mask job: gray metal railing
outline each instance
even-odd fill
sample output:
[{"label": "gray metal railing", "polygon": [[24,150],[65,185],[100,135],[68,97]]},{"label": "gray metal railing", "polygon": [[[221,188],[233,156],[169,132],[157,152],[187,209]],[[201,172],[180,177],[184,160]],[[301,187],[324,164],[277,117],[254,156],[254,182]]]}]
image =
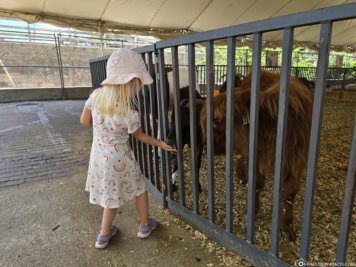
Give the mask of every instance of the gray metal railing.
[{"label": "gray metal railing", "polygon": [[[145,132],[156,138],[156,130],[149,131],[150,126],[157,130],[156,119],[157,117],[162,140],[166,140],[168,128],[168,113],[166,99],[165,67],[164,49],[172,49],[172,63],[174,82],[175,117],[177,140],[179,175],[179,203],[174,200],[172,190],[170,156],[168,152],[161,152],[160,159],[155,149],[153,160],[148,162],[155,175],[146,174],[148,187],[162,206],[169,208],[171,212],[228,249],[248,259],[251,263],[261,266],[291,266],[279,258],[280,226],[285,155],[289,86],[292,72],[291,59],[294,29],[303,26],[321,24],[320,47],[315,77],[315,84],[306,187],[300,246],[300,255],[297,261],[299,266],[306,266],[309,258],[311,229],[320,144],[325,88],[328,77],[328,61],[331,34],[333,22],[356,18],[356,2],[343,5],[234,26],[158,42],[154,45],[135,49],[145,58],[151,75],[159,72],[153,85],[145,86],[143,94],[151,97],[144,97],[145,107],[158,103],[158,113],[153,115],[153,122],[151,126],[146,117]],[[275,178],[273,194],[272,228],[270,253],[255,246],[255,218],[257,159],[257,142],[259,119],[259,103],[262,37],[264,33],[278,30],[284,31],[280,86],[275,163]],[[253,56],[250,113],[249,143],[248,186],[247,242],[232,233],[233,217],[232,209],[234,198],[232,189],[234,185],[233,179],[234,117],[234,80],[237,69],[235,65],[235,37],[253,34]],[[226,123],[226,230],[215,224],[214,145],[213,114],[213,92],[215,85],[215,78],[213,58],[214,40],[227,39],[227,47],[228,63],[226,71],[227,86]],[[207,63],[204,80],[206,85],[207,127],[208,202],[209,218],[200,217],[196,149],[197,145],[195,107],[195,44],[205,42]],[[184,170],[180,115],[179,74],[177,48],[188,44],[190,100],[190,133],[192,160],[191,165],[193,196],[193,206],[191,210],[186,207],[184,185]],[[355,190],[355,173],[356,127],[353,135],[345,195],[336,256],[336,263],[345,264]],[[106,57],[91,60],[93,88],[105,78],[105,65]],[[136,155],[143,153],[142,158],[148,157],[143,150],[138,151],[139,143],[131,138],[130,141],[134,147]],[[156,57],[154,66],[152,57]]]}]

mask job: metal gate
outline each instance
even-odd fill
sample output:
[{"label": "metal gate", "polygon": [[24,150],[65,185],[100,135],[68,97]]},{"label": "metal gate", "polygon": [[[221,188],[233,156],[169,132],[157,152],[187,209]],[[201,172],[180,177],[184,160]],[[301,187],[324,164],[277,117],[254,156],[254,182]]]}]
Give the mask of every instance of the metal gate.
[{"label": "metal gate", "polygon": [[[307,266],[308,262],[317,168],[317,163],[319,155],[321,127],[323,114],[323,105],[327,75],[331,35],[333,22],[356,18],[356,3],[352,3],[319,10],[311,11],[204,32],[169,40],[158,42],[154,45],[139,48],[134,51],[142,54],[151,75],[156,77],[154,84],[144,87],[140,100],[141,118],[145,133],[155,137],[159,127],[162,140],[167,140],[168,116],[166,97],[168,92],[166,86],[164,49],[171,49],[174,84],[174,105],[178,153],[179,179],[179,203],[174,201],[171,177],[170,153],[161,151],[159,156],[157,150],[130,137],[130,142],[147,180],[148,187],[162,207],[167,207],[174,214],[226,248],[249,260],[250,262],[259,266],[291,266],[279,258],[281,203],[281,196],[283,184],[283,172],[289,88],[291,73],[291,57],[293,46],[293,34],[295,28],[311,25],[320,24],[320,37],[318,61],[315,86],[305,197],[300,250],[298,266]],[[271,242],[270,253],[254,246],[255,230],[256,155],[259,103],[262,38],[264,32],[283,30],[283,51],[280,87],[274,185]],[[232,215],[233,201],[233,155],[234,89],[236,36],[253,35],[253,57],[250,114],[250,130],[248,174],[248,204],[246,241],[232,234],[233,219]],[[213,134],[214,40],[227,39],[227,54],[228,58],[227,75],[226,151],[226,230],[215,224],[215,199]],[[199,205],[196,124],[195,109],[195,44],[205,42],[206,49],[207,119],[207,140],[209,220],[199,215]],[[190,132],[192,164],[193,210],[186,208],[184,186],[184,173],[180,111],[178,46],[188,45],[190,97]],[[355,122],[344,196],[344,200],[335,262],[341,266],[345,263],[356,185],[356,119]],[[106,75],[105,67],[108,56],[90,60],[93,88],[97,88]],[[149,107],[158,104],[158,113],[152,109],[153,124],[151,125],[149,115]]]}]

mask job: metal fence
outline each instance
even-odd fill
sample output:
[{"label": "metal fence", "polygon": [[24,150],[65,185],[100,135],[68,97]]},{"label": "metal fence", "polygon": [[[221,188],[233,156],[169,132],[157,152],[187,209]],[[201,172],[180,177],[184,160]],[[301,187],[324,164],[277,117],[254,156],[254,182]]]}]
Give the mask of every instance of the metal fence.
[{"label": "metal fence", "polygon": [[[86,87],[91,86],[90,80],[89,60],[96,57],[112,53],[114,49],[122,47],[131,48],[139,47],[148,44],[146,42],[131,40],[127,40],[127,38],[110,35],[99,36],[94,33],[88,33],[76,31],[64,31],[57,33],[53,33],[49,29],[18,27],[0,25],[0,88],[50,88],[82,86]],[[344,68],[329,68],[327,84],[334,88],[341,88],[347,84],[356,82],[356,69]],[[315,81],[316,68],[310,67],[292,67],[292,74],[299,77],[304,77],[311,81]],[[206,87],[206,65],[196,65],[197,73],[197,82],[201,89],[201,94],[205,95]],[[217,87],[223,83],[226,79],[227,65],[214,65],[214,79]],[[251,69],[251,65],[236,65],[235,69],[237,73],[245,77]],[[263,66],[263,68],[276,71],[280,71],[280,67],[273,67]],[[251,61],[251,55],[245,51],[249,61]],[[185,59],[183,55],[184,60],[181,64],[186,64]],[[187,51],[184,46],[184,53]]]},{"label": "metal fence", "polygon": [[[328,68],[326,84],[326,88],[334,89],[339,90],[344,90],[348,85],[352,84],[356,84],[356,68]],[[316,80],[316,75],[317,67],[291,67],[291,75],[296,77],[305,78],[309,81],[314,83]],[[196,78],[199,89],[200,94],[205,98],[206,97],[207,83],[207,78],[206,65],[195,65],[196,71],[197,73]],[[227,73],[227,65],[213,65],[214,81],[214,89],[219,91],[219,87],[226,81]],[[246,77],[252,69],[252,65],[235,65],[235,69],[236,73],[241,77]],[[276,72],[281,72],[281,66],[261,66],[261,69]],[[100,83],[93,83],[94,88],[98,88]],[[172,66],[170,63],[165,66],[171,68]],[[182,66],[188,66],[186,65],[179,65]]]},{"label": "metal fence", "polygon": [[[328,80],[345,78],[345,75],[328,68],[328,60],[332,27],[334,21],[356,18],[356,4],[352,3],[339,6],[260,21],[191,35],[180,38],[158,42],[154,45],[146,46],[135,50],[142,55],[152,76],[157,73],[154,84],[144,87],[140,100],[142,125],[146,133],[155,137],[159,127],[162,140],[167,140],[168,114],[166,99],[167,90],[165,80],[165,62],[164,49],[171,49],[174,84],[174,104],[178,154],[179,178],[179,202],[174,201],[171,177],[170,153],[161,150],[160,158],[157,150],[130,137],[130,142],[147,180],[148,187],[159,203],[209,237],[242,256],[247,258],[251,263],[261,266],[290,266],[279,258],[281,199],[283,182],[284,157],[290,74],[297,74],[315,81],[314,99],[305,196],[300,251],[298,266],[306,266],[308,261],[316,180],[325,89]],[[255,228],[256,157],[259,105],[259,78],[261,66],[262,33],[278,30],[284,30],[282,67],[275,69],[281,72],[281,87],[287,90],[280,90],[276,154],[271,242],[270,253],[254,246]],[[247,233],[245,241],[232,233],[232,210],[234,197],[232,193],[233,184],[233,159],[234,83],[235,73],[240,71],[245,75],[249,68],[235,69],[235,45],[236,36],[253,34],[253,56],[250,115],[250,136],[249,147]],[[213,91],[217,78],[227,74],[226,151],[226,230],[215,224],[215,203],[213,133]],[[188,45],[188,57],[190,77],[190,127],[192,166],[193,210],[186,208],[184,185],[184,170],[180,111],[178,46]],[[197,159],[197,123],[195,115],[196,108],[194,91],[196,79],[201,79],[207,86],[207,142],[209,219],[200,216]],[[294,29],[304,26],[320,24],[320,48],[316,71],[304,68],[291,69],[291,56]],[[335,261],[340,266],[345,263],[356,184],[355,170],[356,164],[356,120],[355,122],[341,220]],[[214,69],[213,58],[214,40],[227,38],[228,66]],[[90,65],[94,89],[106,76],[105,66],[109,55],[91,60]],[[195,43],[206,43],[206,65],[201,73],[206,73],[203,79],[195,76]],[[158,125],[149,121],[149,107],[158,103],[158,113],[152,112],[153,122],[158,121]]]},{"label": "metal fence", "polygon": [[[356,83],[356,68],[328,68],[326,84],[326,88],[341,89],[345,89],[347,85]],[[317,68],[311,67],[291,67],[291,75],[298,77],[302,77],[312,82],[316,82],[316,74]],[[206,65],[195,65],[197,76],[196,74],[197,83],[199,86],[199,91],[202,96],[206,98],[207,82],[207,78]],[[214,81],[214,89],[218,90],[221,85],[226,82],[227,72],[227,65],[213,65]],[[92,62],[91,66],[92,72],[92,83],[94,89],[99,87],[103,77],[98,77],[96,71],[99,66],[104,69],[108,58],[105,55],[100,63]],[[236,73],[243,77],[247,76],[252,69],[252,66],[242,65],[236,65],[235,68]],[[261,69],[277,72],[281,72],[281,66],[272,67],[266,66],[261,66]],[[171,64],[164,65],[171,68]],[[102,71],[103,75],[105,74],[105,70]],[[179,65],[183,67],[188,65]],[[95,67],[97,63],[98,67]]]},{"label": "metal fence", "polygon": [[[328,88],[340,89],[344,89],[347,85],[356,83],[356,68],[328,68],[326,86]],[[313,67],[291,67],[291,75],[298,77],[302,77],[312,82],[316,82],[316,74],[317,68]],[[227,65],[214,65],[214,75],[215,87],[216,89],[226,81],[227,69]],[[206,65],[196,65],[197,71],[197,82],[200,86],[202,96],[205,95],[206,91],[207,78],[206,73]],[[252,70],[252,66],[240,65],[236,65],[235,68],[236,73],[243,77],[247,76],[250,71]],[[281,67],[279,66],[272,67],[266,66],[261,66],[261,69],[266,70],[277,72],[281,72]]]},{"label": "metal fence", "polygon": [[[326,82],[332,79],[334,72],[328,70],[328,60],[333,22],[356,18],[356,3],[343,5],[234,26],[222,29],[194,34],[180,38],[158,42],[154,45],[136,49],[146,60],[150,74],[159,73],[153,85],[144,86],[141,111],[146,133],[156,137],[158,127],[161,131],[161,139],[167,140],[168,116],[166,98],[167,90],[165,80],[165,62],[164,49],[171,49],[174,81],[175,120],[178,152],[179,180],[179,202],[174,201],[171,178],[170,153],[162,151],[159,159],[157,149],[150,156],[151,148],[131,138],[130,141],[146,175],[149,188],[160,204],[212,239],[223,245],[228,249],[248,259],[251,263],[261,266],[291,266],[279,258],[281,203],[281,197],[283,185],[283,173],[289,88],[291,69],[291,56],[294,29],[310,25],[320,25],[320,38],[317,68],[311,79],[315,78],[314,98],[305,195],[300,246],[300,256],[297,260],[298,266],[306,266],[309,256],[309,252],[319,152]],[[260,249],[255,246],[255,208],[257,135],[259,118],[259,78],[260,74],[262,38],[263,33],[282,29],[284,33],[279,102],[273,202],[271,244],[269,252]],[[240,238],[232,233],[233,217],[233,164],[234,99],[235,53],[236,37],[253,34],[253,54],[249,137],[248,190],[247,228],[246,240]],[[213,123],[213,92],[215,81],[213,62],[214,40],[227,38],[228,65],[226,71],[227,75],[226,152],[226,230],[215,224],[215,195],[213,142],[214,138]],[[206,43],[206,64],[207,74],[205,78],[207,86],[207,151],[208,173],[208,220],[200,215],[198,184],[196,122],[195,112],[196,108],[195,97],[195,43]],[[192,165],[193,209],[187,208],[185,200],[183,155],[180,110],[178,54],[178,46],[188,45],[188,53],[190,76],[190,128]],[[341,266],[345,265],[356,185],[356,121],[355,121],[345,189],[343,207],[339,229],[335,263]],[[105,62],[108,57],[91,60],[91,69],[93,85],[105,78]],[[158,118],[158,125],[149,123],[147,106],[157,103],[159,112],[152,114],[154,122]],[[153,65],[153,57],[157,58]],[[299,73],[305,69],[298,69]]]},{"label": "metal fence", "polygon": [[121,39],[113,35],[99,36],[94,33],[88,33],[76,31],[64,31],[57,33],[53,33],[53,30],[37,28],[26,31],[26,27],[17,27],[0,25],[0,88],[59,88],[80,86],[81,87],[90,87],[91,83],[89,63],[89,59],[101,56],[105,54],[110,54],[116,49],[121,47],[134,48],[149,44],[149,42],[136,42],[132,40]]}]

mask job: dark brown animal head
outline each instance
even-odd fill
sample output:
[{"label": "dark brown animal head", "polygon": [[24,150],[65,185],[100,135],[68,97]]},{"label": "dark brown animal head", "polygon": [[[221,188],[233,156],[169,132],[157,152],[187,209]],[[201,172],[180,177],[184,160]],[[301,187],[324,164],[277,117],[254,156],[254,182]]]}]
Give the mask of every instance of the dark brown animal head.
[{"label": "dark brown animal head", "polygon": [[[183,146],[186,144],[190,145],[190,112],[189,99],[183,99],[180,103],[181,125],[182,140]],[[176,113],[172,112],[171,117],[171,125],[167,138],[167,144],[171,145],[172,146],[176,146],[176,131],[175,114]],[[196,99],[196,119],[197,123],[199,123],[199,115],[202,108],[205,102],[201,99]],[[198,145],[201,144],[201,130],[198,124],[197,130],[197,139]]]},{"label": "dark brown animal head", "polygon": [[[238,74],[236,74],[235,77],[235,82],[234,86],[235,88],[240,86],[241,80],[243,78],[242,75]],[[219,89],[219,92],[222,93],[226,92],[227,86],[227,81],[225,81],[221,86]],[[220,77],[222,78],[226,76],[225,74],[224,76]]]}]

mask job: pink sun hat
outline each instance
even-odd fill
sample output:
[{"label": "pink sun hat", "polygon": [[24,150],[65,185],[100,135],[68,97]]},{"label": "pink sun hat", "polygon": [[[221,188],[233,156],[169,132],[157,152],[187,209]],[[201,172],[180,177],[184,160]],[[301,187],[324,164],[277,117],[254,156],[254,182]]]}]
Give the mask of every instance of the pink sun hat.
[{"label": "pink sun hat", "polygon": [[113,84],[111,85],[126,84],[134,78],[139,78],[142,84],[146,85],[151,84],[153,80],[150,75],[147,71],[146,66],[142,58],[138,53],[133,51],[129,49],[121,48],[112,53],[108,60],[106,68],[107,72],[107,78],[100,85]]}]

